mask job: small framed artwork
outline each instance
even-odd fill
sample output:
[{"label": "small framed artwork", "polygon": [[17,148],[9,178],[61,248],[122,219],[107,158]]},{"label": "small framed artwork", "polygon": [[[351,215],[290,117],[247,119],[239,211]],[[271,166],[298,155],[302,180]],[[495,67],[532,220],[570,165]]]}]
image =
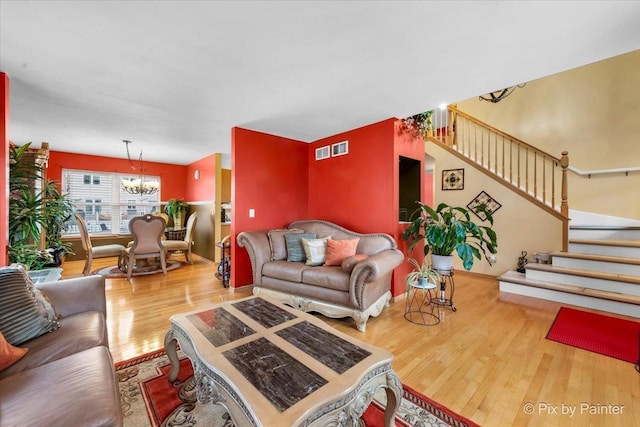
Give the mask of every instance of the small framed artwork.
[{"label": "small framed artwork", "polygon": [[471,211],[483,221],[487,219],[485,213],[481,211],[477,211],[476,208],[481,205],[484,205],[485,209],[492,215],[501,207],[501,204],[494,199],[488,194],[484,191],[481,191],[467,206]]},{"label": "small framed artwork", "polygon": [[464,169],[460,169],[442,170],[442,190],[464,190]]}]

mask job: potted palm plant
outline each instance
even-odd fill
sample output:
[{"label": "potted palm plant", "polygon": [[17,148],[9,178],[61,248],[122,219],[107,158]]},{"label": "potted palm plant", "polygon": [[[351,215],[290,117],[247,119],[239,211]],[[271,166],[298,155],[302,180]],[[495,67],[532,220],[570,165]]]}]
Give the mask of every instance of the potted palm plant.
[{"label": "potted palm plant", "polygon": [[181,199],[173,198],[167,201],[164,207],[164,212],[168,215],[173,219],[174,225],[174,229],[178,230],[183,228],[183,217],[187,210],[188,204]]},{"label": "potted palm plant", "polygon": [[73,255],[74,253],[71,243],[62,241],[62,233],[68,229],[69,221],[73,216],[73,204],[65,194],[61,194],[55,181],[47,180],[45,184],[44,195],[44,219],[43,228],[46,232],[46,243],[47,249],[53,256],[55,266],[60,266],[66,254]]},{"label": "potted palm plant", "polygon": [[[67,196],[60,193],[53,181],[44,181],[42,189],[38,189],[36,184],[42,182],[43,172],[41,163],[37,161],[37,155],[29,149],[31,142],[18,147],[10,145],[9,154],[9,225],[8,230],[9,244],[8,253],[10,262],[24,264],[28,270],[37,270],[61,263],[63,253],[72,253],[71,245],[62,241],[61,235],[66,223],[73,213],[73,207]],[[46,245],[39,246],[43,236]]]},{"label": "potted palm plant", "polygon": [[497,253],[497,237],[493,228],[493,217],[483,204],[476,207],[476,211],[484,213],[490,226],[479,225],[472,221],[467,209],[460,207],[453,207],[441,202],[435,210],[422,202],[418,201],[419,208],[411,215],[412,220],[402,236],[403,240],[409,241],[409,251],[420,241],[425,240],[424,255],[432,253],[432,264],[439,272],[446,272],[451,271],[453,252],[455,251],[462,261],[465,270],[471,270],[475,258],[479,260],[486,259],[491,266],[491,260],[487,256],[487,252],[493,254]]}]

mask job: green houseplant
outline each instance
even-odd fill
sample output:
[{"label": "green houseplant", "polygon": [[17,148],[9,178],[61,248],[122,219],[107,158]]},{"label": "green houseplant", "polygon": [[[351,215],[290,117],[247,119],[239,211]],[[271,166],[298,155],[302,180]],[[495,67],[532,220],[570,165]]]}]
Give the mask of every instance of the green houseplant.
[{"label": "green houseplant", "polygon": [[[21,263],[31,270],[37,270],[57,263],[53,254],[59,255],[63,252],[72,253],[70,244],[61,241],[61,235],[67,222],[73,213],[73,206],[66,196],[59,192],[54,182],[50,181],[45,181],[42,189],[36,190],[36,183],[42,182],[43,172],[41,164],[38,160],[36,154],[29,150],[31,142],[18,147],[10,145],[9,154],[9,242],[8,254],[10,263]],[[43,251],[40,247],[40,243],[43,233],[48,249]]]},{"label": "green houseplant", "polygon": [[182,229],[183,220],[183,214],[187,212],[188,205],[183,199],[172,198],[167,201],[164,207],[165,213],[170,216],[173,220],[175,229]]},{"label": "green houseplant", "polygon": [[422,202],[418,201],[419,208],[412,214],[412,220],[402,236],[403,240],[409,241],[409,251],[420,241],[425,240],[424,252],[425,256],[429,253],[438,256],[452,256],[455,250],[462,261],[465,270],[471,270],[475,258],[479,260],[486,259],[491,266],[491,261],[487,256],[487,252],[493,254],[497,253],[497,237],[495,232],[491,227],[493,223],[493,217],[483,204],[475,208],[475,211],[484,213],[490,226],[479,225],[472,221],[468,210],[461,207],[453,207],[441,202],[435,210]]},{"label": "green houseplant", "polygon": [[406,275],[406,283],[407,289],[413,283],[417,283],[421,287],[425,287],[429,281],[430,282],[437,286],[441,279],[441,277],[437,270],[433,269],[429,263],[426,256],[420,264],[415,258],[408,258],[407,260],[415,269]]},{"label": "green houseplant", "polygon": [[415,136],[424,139],[427,137],[433,136],[433,126],[432,122],[433,110],[429,110],[403,119],[403,125],[405,129],[409,131]]},{"label": "green houseplant", "polygon": [[62,233],[68,229],[69,221],[73,216],[74,208],[73,204],[65,194],[61,194],[55,181],[47,180],[45,184],[44,195],[44,220],[43,225],[46,232],[46,242],[47,250],[52,253],[56,266],[60,265],[65,254],[74,255],[71,243],[62,241]]}]

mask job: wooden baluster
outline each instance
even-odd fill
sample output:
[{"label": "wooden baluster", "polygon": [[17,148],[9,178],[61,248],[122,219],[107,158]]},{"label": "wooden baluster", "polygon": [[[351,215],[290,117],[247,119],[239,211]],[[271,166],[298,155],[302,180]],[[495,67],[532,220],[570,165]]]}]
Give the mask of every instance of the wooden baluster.
[{"label": "wooden baluster", "polygon": [[552,169],[551,168],[552,173],[551,180],[552,178],[552,185],[551,183],[552,188],[551,190],[552,192],[551,201],[553,209],[556,210],[555,199],[555,182],[556,184],[555,178],[556,180],[555,175],[556,167],[558,166],[552,158],[552,165],[551,163]]},{"label": "wooden baluster", "polygon": [[509,139],[510,150],[509,157],[510,161],[509,170],[509,180],[512,185],[513,185],[513,144],[511,140]]},{"label": "wooden baluster", "polygon": [[485,163],[484,154],[485,147],[484,140],[485,132],[484,128],[481,128],[481,164],[484,168],[485,167]]},{"label": "wooden baluster", "polygon": [[505,149],[504,136],[501,136],[502,140],[502,145],[501,143],[502,151],[502,178],[505,179],[506,179],[505,170]]},{"label": "wooden baluster", "polygon": [[542,180],[543,196],[543,200],[546,204],[547,199],[546,184],[546,165],[548,161],[548,159],[544,155],[542,158]]},{"label": "wooden baluster", "polygon": [[478,162],[478,156],[477,147],[478,149],[477,134],[478,124],[476,123],[474,123],[474,138],[473,142],[474,156],[473,160],[476,162]]}]

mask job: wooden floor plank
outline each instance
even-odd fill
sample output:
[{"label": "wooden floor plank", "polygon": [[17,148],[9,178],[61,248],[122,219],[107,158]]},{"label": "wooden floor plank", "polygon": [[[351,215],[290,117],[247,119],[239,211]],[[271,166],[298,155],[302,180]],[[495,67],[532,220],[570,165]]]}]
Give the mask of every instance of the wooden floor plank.
[{"label": "wooden floor plank", "polygon": [[[379,317],[370,319],[365,333],[357,332],[352,319],[333,319],[317,316],[340,331],[389,350],[394,354],[393,366],[403,383],[484,426],[524,426],[557,425],[626,426],[640,425],[640,378],[632,364],[544,339],[561,304],[500,292],[495,279],[462,273],[456,273],[455,313],[447,308],[438,309],[442,322],[435,326],[414,325],[404,318],[404,297],[398,297]],[[108,320],[110,347],[115,361],[124,360],[162,347],[170,315],[177,313],[201,309],[213,303],[248,296],[247,290],[227,290],[215,277],[215,264],[195,257],[194,263],[162,275],[107,280]],[[624,406],[620,415],[579,413],[583,404]],[[71,261],[64,264],[63,278],[76,277],[82,273],[83,261]],[[555,406],[560,412],[563,404],[576,410],[573,416],[551,413],[549,407]],[[93,270],[115,264],[113,259],[94,260]],[[533,405],[533,414],[526,413],[526,403]]]}]

